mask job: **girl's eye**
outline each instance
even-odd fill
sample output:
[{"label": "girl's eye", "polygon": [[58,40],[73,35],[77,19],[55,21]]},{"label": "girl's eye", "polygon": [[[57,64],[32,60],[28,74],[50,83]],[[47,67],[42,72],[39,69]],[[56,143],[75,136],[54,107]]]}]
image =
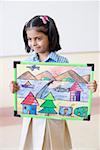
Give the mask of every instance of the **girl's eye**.
[{"label": "girl's eye", "polygon": [[28,38],[28,41],[31,41],[31,38]]},{"label": "girl's eye", "polygon": [[40,41],[42,39],[38,37],[37,36],[37,40]]}]

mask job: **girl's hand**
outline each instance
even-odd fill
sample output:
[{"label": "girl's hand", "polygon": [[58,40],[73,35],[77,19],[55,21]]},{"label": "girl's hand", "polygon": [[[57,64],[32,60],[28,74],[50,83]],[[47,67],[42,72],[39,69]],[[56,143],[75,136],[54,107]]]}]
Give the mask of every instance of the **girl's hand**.
[{"label": "girl's hand", "polygon": [[88,83],[88,87],[91,91],[92,89],[92,92],[96,92],[97,88],[97,83],[94,79],[94,81],[90,83]]},{"label": "girl's hand", "polygon": [[18,84],[16,82],[12,81],[10,84],[11,89],[10,87],[12,93],[13,93],[17,92],[20,88]]}]

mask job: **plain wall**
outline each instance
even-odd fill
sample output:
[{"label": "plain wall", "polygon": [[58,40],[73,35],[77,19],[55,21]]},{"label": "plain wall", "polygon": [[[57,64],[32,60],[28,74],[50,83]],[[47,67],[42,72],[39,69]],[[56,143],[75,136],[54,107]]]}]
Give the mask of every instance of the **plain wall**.
[{"label": "plain wall", "polygon": [[[96,93],[93,94],[92,110],[91,121],[87,122],[75,121],[68,121],[68,125],[70,130],[71,138],[72,138],[73,150],[99,150],[100,146],[99,144],[100,138],[100,94],[99,96],[100,90],[100,68],[99,70],[100,62],[100,53],[96,52],[90,53],[63,53],[63,55],[60,51],[61,55],[68,57],[66,58],[69,58],[70,63],[94,63],[95,65],[95,73],[94,75],[96,80],[98,84],[98,88]],[[0,110],[5,109],[9,109],[7,108],[13,107],[13,94],[11,94],[10,89],[10,83],[13,79],[13,61],[16,60],[23,60],[28,56],[23,56],[17,57],[14,56],[10,57],[1,57],[0,60],[0,106]],[[5,149],[9,150],[10,149],[18,150],[19,137],[20,137],[22,122],[16,118],[12,119],[9,114],[9,117],[7,118],[6,111],[3,112],[6,114],[0,113],[3,115],[1,116],[0,117],[0,122],[5,125],[2,125],[0,128],[0,148],[1,150],[5,148]],[[15,123],[9,124],[9,120],[15,121]],[[14,111],[10,112],[13,116],[13,112]],[[7,139],[6,141],[5,143],[5,139]],[[7,121],[4,120],[8,119],[7,120]],[[6,118],[3,117],[5,117],[6,115]],[[9,137],[10,134],[10,139]],[[18,133],[17,131],[18,129]]]},{"label": "plain wall", "polygon": [[0,56],[23,55],[25,54],[24,47],[22,32],[24,24],[34,16],[43,14],[44,15],[48,15],[54,19],[58,29],[60,36],[60,41],[64,52],[68,52],[70,53],[71,51],[76,52],[80,52],[95,51],[99,51],[99,44],[98,40],[99,28],[99,2],[97,1],[41,1],[0,1],[0,42]]}]

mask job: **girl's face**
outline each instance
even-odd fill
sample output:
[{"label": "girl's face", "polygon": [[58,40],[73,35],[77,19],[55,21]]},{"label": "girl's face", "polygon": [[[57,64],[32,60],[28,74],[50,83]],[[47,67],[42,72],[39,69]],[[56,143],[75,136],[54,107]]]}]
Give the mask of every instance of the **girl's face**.
[{"label": "girl's face", "polygon": [[31,28],[33,29],[27,29],[26,33],[27,33],[28,44],[31,49],[32,49],[37,53],[42,53],[49,52],[49,43],[48,36],[47,36],[43,33],[42,32],[38,32],[36,29],[36,27]]}]

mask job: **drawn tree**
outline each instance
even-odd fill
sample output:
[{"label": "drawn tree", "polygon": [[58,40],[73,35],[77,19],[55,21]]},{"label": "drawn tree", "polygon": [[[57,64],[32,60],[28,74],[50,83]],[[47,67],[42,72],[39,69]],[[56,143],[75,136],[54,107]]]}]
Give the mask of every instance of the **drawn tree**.
[{"label": "drawn tree", "polygon": [[53,101],[55,100],[51,92],[45,97],[44,101],[45,99],[45,102],[39,107],[43,107],[43,109],[38,112],[42,113],[53,114],[57,114],[57,113],[54,109],[55,107],[56,109],[56,107]]}]

